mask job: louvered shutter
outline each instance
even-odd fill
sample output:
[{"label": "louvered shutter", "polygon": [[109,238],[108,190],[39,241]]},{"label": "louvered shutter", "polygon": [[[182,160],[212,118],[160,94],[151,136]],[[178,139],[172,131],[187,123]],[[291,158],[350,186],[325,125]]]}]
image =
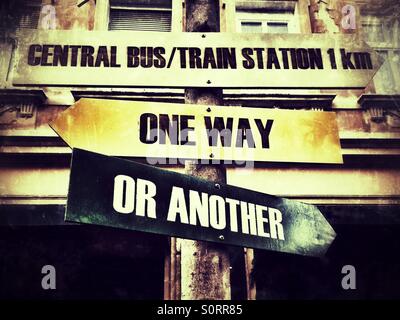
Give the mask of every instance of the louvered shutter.
[{"label": "louvered shutter", "polygon": [[149,9],[150,10],[142,9],[138,10],[132,9],[122,9],[120,8],[116,9],[111,8],[110,13],[110,17],[109,30],[124,30],[143,31],[171,32],[171,11],[161,11]]},{"label": "louvered shutter", "polygon": [[17,28],[20,29],[37,29],[39,23],[40,13],[42,5],[42,0],[27,0],[19,9],[21,13],[19,21]]},{"label": "louvered shutter", "polygon": [[40,7],[32,6],[27,6],[25,11],[22,14],[19,21],[18,29],[26,29],[24,28],[33,29],[37,29],[38,27],[39,20],[40,14]]}]

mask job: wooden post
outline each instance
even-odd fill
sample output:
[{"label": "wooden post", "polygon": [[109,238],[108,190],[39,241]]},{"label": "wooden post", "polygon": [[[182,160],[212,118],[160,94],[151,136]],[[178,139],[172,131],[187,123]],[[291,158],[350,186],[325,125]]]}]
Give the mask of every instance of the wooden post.
[{"label": "wooden post", "polygon": [[171,256],[170,252],[169,252],[165,254],[164,261],[164,300],[171,300]]},{"label": "wooden post", "polygon": [[[231,298],[230,279],[230,264],[229,255],[223,245],[198,241],[184,240],[180,240],[181,262],[181,300],[192,299],[196,300],[203,299],[218,300]],[[220,5],[218,0],[187,0],[185,4],[186,7],[185,24],[187,32],[220,32]],[[190,89],[185,89],[185,103],[209,105],[223,105],[222,89],[218,88],[192,88]],[[221,165],[204,165],[198,164],[194,161],[187,161],[185,164],[185,173],[191,175],[216,182],[226,182],[226,169]]]},{"label": "wooden post", "polygon": [[246,279],[247,299],[250,300],[256,300],[256,284],[254,278],[252,278],[252,272],[254,268],[254,249],[249,248],[245,248],[244,251],[245,267]]}]

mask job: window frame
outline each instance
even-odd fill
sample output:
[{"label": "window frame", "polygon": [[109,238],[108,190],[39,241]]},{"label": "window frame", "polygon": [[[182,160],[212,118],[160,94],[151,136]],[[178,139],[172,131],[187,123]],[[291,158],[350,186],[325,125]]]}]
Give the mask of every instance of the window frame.
[{"label": "window frame", "polygon": [[286,23],[288,27],[288,33],[301,33],[300,28],[299,17],[297,8],[298,4],[296,3],[292,10],[283,10],[278,6],[275,8],[267,8],[267,9],[252,7],[250,1],[249,7],[245,8],[236,8],[236,32],[242,32],[242,22],[247,23],[261,22],[262,33],[268,33],[268,22],[277,23]]},{"label": "window frame", "polygon": [[[39,1],[24,1],[23,5],[24,11],[27,14],[21,15],[21,16],[15,29],[18,31],[20,30],[29,29],[39,29],[41,21],[42,10],[45,4],[44,4]],[[24,18],[25,20],[27,16],[31,18],[34,14],[37,14],[37,22],[35,26],[31,26],[34,28],[28,28],[20,25],[26,24],[22,22]]]},{"label": "window frame", "polygon": [[[130,11],[140,11],[161,12],[170,12],[171,14],[171,18],[170,33],[172,30],[172,16],[173,18],[172,9],[174,8],[167,8],[155,6],[149,6],[129,5],[113,5],[111,0],[109,0],[108,3],[108,17],[107,30],[110,31],[120,31],[118,30],[112,30],[110,29],[111,19],[111,11],[113,10]],[[141,30],[136,30],[139,31]],[[145,32],[147,31],[142,31]]]}]

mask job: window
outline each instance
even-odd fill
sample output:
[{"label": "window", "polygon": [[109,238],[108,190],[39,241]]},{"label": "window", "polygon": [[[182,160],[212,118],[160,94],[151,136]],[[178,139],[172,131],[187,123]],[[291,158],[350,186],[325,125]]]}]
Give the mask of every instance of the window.
[{"label": "window", "polygon": [[245,33],[259,33],[263,32],[262,23],[263,22],[241,22],[241,31]]},{"label": "window", "polygon": [[269,22],[267,21],[266,23],[259,21],[261,22],[242,21],[241,24],[241,32],[248,33],[277,33],[275,34],[282,33],[288,33],[289,28],[288,27],[288,22]]},{"label": "window", "polygon": [[237,31],[247,33],[294,33],[299,32],[299,25],[298,16],[296,13],[296,1],[291,1],[290,3],[286,1],[282,2],[272,1],[247,1],[243,2],[237,2],[236,7]]},{"label": "window", "polygon": [[41,8],[42,2],[41,0],[34,0],[30,1],[26,0],[17,0],[7,3],[5,2],[0,5],[0,30],[5,30],[11,32],[16,30],[29,28],[30,29],[35,29],[38,27]]},{"label": "window", "polygon": [[121,30],[144,31],[171,32],[172,0],[157,0],[151,1],[147,0],[136,0],[132,1],[126,0],[120,1],[110,0],[110,7],[109,30]]},{"label": "window", "polygon": [[363,35],[365,40],[370,43],[377,43],[382,42],[383,39],[384,41],[384,37],[383,24],[379,23],[371,23],[367,24],[363,24]]},{"label": "window", "polygon": [[21,8],[21,13],[18,26],[19,29],[23,29],[27,28],[30,29],[34,29],[38,28],[40,14],[41,8],[41,0],[36,0],[34,1],[25,1],[25,5]]},{"label": "window", "polygon": [[366,42],[384,59],[384,63],[374,78],[374,83],[377,94],[392,94],[400,91],[400,80],[399,76],[400,72],[399,40],[398,38],[400,22],[398,18],[387,16],[378,17],[374,16],[364,16],[362,22],[362,34]]},{"label": "window", "polygon": [[270,33],[288,33],[288,22],[267,22],[267,32]]}]

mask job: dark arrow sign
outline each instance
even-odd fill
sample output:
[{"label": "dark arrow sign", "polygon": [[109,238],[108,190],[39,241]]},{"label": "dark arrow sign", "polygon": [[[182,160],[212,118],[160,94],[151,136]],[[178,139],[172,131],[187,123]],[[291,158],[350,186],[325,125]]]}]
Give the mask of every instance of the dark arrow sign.
[{"label": "dark arrow sign", "polygon": [[313,256],[322,256],[337,235],[316,206],[307,204],[224,184],[217,184],[204,180],[113,157],[106,156],[78,149],[73,149],[70,183],[65,220],[69,221],[107,226],[213,242]]}]

